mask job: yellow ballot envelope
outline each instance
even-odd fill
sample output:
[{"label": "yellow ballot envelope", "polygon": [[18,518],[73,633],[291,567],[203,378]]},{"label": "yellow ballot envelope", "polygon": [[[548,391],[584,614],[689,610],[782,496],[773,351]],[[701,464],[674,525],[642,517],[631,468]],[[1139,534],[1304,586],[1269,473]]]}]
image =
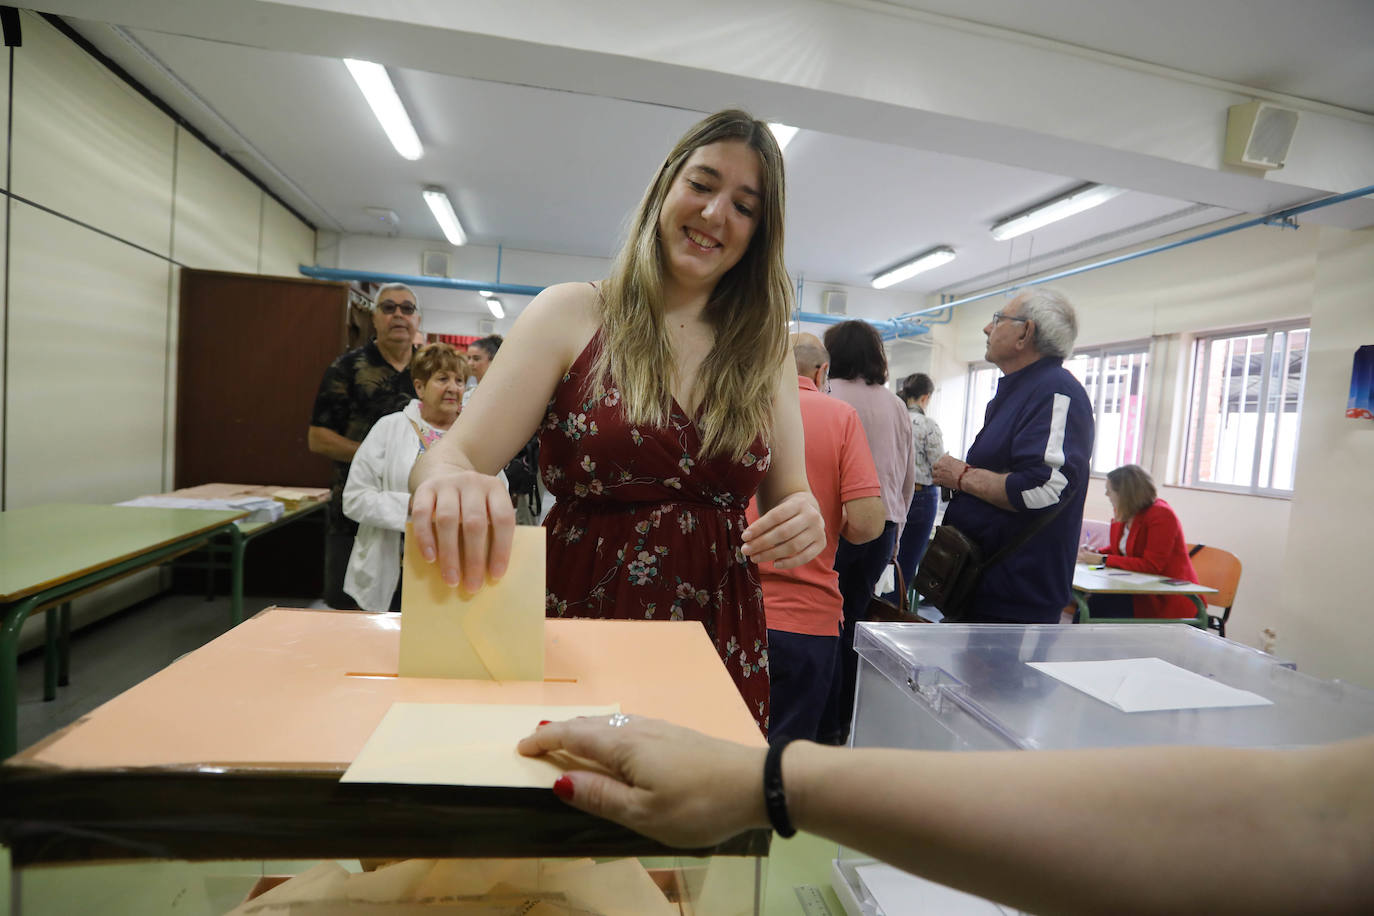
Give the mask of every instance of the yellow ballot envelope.
[{"label": "yellow ballot envelope", "polygon": [[405,537],[399,670],[400,677],[429,677],[489,680],[542,680],[544,675],[545,531],[541,526],[516,526],[509,570],[499,583],[488,584],[474,595],[466,595],[443,581],[438,564],[426,562],[419,552],[409,523]]}]

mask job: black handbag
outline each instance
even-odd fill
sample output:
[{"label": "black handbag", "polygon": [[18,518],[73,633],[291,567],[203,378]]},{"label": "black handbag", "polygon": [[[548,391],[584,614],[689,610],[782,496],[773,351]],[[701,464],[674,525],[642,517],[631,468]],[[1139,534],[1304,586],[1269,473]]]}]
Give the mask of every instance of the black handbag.
[{"label": "black handbag", "polygon": [[925,600],[941,611],[945,620],[956,621],[966,616],[980,575],[985,566],[979,546],[952,525],[940,525],[935,529],[933,537],[919,565],[914,582],[916,590]]},{"label": "black handbag", "polygon": [[1066,490],[1057,506],[1019,534],[994,555],[984,561],[981,548],[971,539],[952,525],[942,524],[936,528],[931,542],[917,570],[914,583],[917,592],[940,611],[947,622],[958,622],[966,618],[971,611],[978,582],[984,572],[1021,546],[1050,523],[1072,498],[1071,491]]},{"label": "black handbag", "polygon": [[875,594],[870,597],[866,620],[888,622],[906,622],[929,623],[926,619],[919,616],[910,605],[909,595],[900,568],[895,559],[891,562],[895,575],[896,592],[899,597],[899,604],[895,605],[891,602]]}]

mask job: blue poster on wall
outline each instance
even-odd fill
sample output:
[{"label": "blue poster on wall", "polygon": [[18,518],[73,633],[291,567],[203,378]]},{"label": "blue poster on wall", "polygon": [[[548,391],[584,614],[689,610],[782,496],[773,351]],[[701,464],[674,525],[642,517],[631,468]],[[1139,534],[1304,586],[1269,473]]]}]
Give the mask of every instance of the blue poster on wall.
[{"label": "blue poster on wall", "polygon": [[1345,415],[1350,418],[1374,419],[1374,345],[1366,345],[1358,348],[1354,357],[1350,394]]}]

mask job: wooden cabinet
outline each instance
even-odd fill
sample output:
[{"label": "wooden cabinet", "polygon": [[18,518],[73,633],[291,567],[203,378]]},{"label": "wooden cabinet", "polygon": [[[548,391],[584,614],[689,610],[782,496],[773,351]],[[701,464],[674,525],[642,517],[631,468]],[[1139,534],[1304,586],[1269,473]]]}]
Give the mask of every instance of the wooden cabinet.
[{"label": "wooden cabinet", "polygon": [[307,429],[316,392],[326,366],[345,349],[349,286],[343,283],[183,269],[181,276],[176,419],[175,486],[179,488],[214,482],[318,487],[330,485],[330,462],[307,449]]}]

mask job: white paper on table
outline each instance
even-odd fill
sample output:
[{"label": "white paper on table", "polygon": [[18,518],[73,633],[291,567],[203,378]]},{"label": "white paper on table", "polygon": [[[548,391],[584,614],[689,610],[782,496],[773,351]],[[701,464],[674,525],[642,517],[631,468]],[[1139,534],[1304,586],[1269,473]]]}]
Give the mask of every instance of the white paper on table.
[{"label": "white paper on table", "polygon": [[1027,662],[1031,667],[1124,712],[1132,712],[1272,705],[1272,701],[1252,692],[1236,688],[1156,658],[1134,658],[1113,660],[1058,662]]},{"label": "white paper on table", "polygon": [[1104,576],[1115,582],[1137,585],[1157,585],[1161,583],[1161,579],[1156,575],[1120,570],[1108,570],[1100,573]]},{"label": "white paper on table", "polygon": [[878,863],[856,867],[855,873],[885,916],[929,916],[936,913],[942,916],[1001,916],[1014,911],[1006,909],[993,902],[908,873],[887,864]]},{"label": "white paper on table", "polygon": [[340,782],[547,788],[577,759],[566,755],[548,755],[537,758],[523,757],[515,751],[518,741],[532,732],[542,720],[558,720],[581,716],[607,716],[620,711],[619,705],[589,706],[393,703]]}]

